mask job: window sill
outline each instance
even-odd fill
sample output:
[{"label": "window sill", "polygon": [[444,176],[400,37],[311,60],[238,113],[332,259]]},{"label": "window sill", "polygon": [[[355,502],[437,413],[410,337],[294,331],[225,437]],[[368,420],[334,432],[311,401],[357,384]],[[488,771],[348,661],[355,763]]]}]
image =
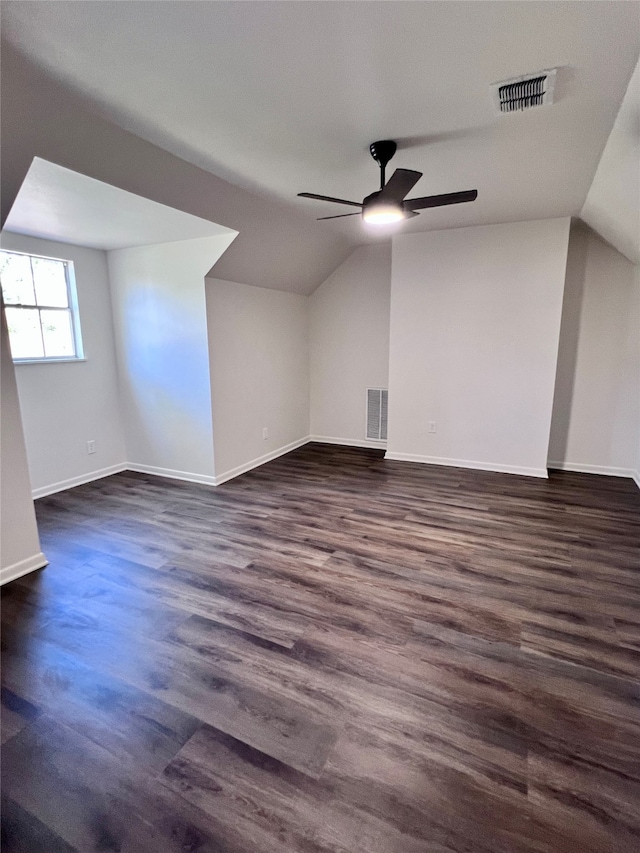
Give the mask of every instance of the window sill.
[{"label": "window sill", "polygon": [[66,363],[87,362],[86,358],[69,357],[67,358],[53,358],[31,359],[16,359],[13,361],[14,365],[19,366],[34,364],[57,364]]}]

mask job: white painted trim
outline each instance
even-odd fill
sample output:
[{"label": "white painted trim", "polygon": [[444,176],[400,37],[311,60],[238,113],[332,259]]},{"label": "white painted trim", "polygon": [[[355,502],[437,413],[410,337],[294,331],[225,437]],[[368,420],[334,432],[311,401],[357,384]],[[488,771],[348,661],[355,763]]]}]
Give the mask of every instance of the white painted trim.
[{"label": "white painted trim", "polygon": [[220,485],[225,482],[264,464],[302,446],[307,444],[311,439],[307,436],[280,448],[221,474],[215,477],[215,485]]},{"label": "white painted trim", "polygon": [[353,447],[372,448],[385,449],[387,445],[387,440],[357,439],[352,439],[324,436],[311,435],[307,441],[336,445],[340,445]]},{"label": "white painted trim", "polygon": [[46,486],[37,488],[32,491],[32,497],[35,499],[43,497],[81,485],[114,474],[127,470],[127,463],[122,463],[91,472]]},{"label": "white painted trim", "polygon": [[117,465],[34,490],[31,495],[35,499],[68,489],[114,474],[129,470],[133,472],[149,474],[174,479],[215,486],[233,478],[308,443],[311,439],[307,436],[302,439],[298,440],[217,476],[200,474],[130,462]]},{"label": "white painted trim", "polygon": [[0,569],[0,586],[38,569],[42,568],[48,564],[48,560],[42,552],[37,553],[12,565]]},{"label": "white painted trim", "polygon": [[30,364],[55,364],[68,363],[85,362],[88,360],[84,357],[71,357],[57,358],[52,357],[48,358],[39,358],[16,360],[13,362],[15,366],[22,366]]},{"label": "white painted trim", "polygon": [[635,483],[640,490],[640,472],[633,470],[631,476]]},{"label": "white painted trim", "polygon": [[531,468],[505,465],[498,463],[489,463],[466,460],[425,456],[414,454],[391,452],[387,451],[385,459],[396,461],[402,461],[471,469],[536,477],[541,478],[548,478],[548,472],[546,468]]},{"label": "white painted trim", "polygon": [[560,462],[548,461],[548,467],[552,469],[567,471],[571,472],[595,474],[607,476],[623,477],[634,478],[634,470],[617,467],[594,465],[583,463]]},{"label": "white painted trim", "polygon": [[212,475],[205,475],[148,465],[133,463],[127,463],[122,470],[128,470],[133,472],[149,474],[168,478],[209,485],[216,485],[216,478]]}]

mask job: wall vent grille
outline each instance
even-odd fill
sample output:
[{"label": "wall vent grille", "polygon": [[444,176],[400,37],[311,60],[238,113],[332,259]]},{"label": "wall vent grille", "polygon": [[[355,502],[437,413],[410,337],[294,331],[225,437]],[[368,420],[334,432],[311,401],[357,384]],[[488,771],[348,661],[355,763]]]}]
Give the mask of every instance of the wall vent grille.
[{"label": "wall vent grille", "polygon": [[497,111],[501,113],[508,113],[526,110],[534,107],[553,103],[553,98],[557,69],[550,69],[544,71],[496,83],[491,86]]},{"label": "wall vent grille", "polygon": [[366,422],[366,438],[374,440],[387,440],[388,393],[388,389],[367,389]]}]

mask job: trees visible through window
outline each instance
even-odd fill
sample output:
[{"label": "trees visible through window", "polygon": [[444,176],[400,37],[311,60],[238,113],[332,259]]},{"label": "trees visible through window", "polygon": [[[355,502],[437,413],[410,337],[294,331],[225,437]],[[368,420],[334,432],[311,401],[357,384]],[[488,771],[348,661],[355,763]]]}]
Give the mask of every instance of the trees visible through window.
[{"label": "trees visible through window", "polygon": [[72,261],[63,260],[0,250],[0,279],[9,333],[13,361],[65,360],[82,358],[82,351]]}]

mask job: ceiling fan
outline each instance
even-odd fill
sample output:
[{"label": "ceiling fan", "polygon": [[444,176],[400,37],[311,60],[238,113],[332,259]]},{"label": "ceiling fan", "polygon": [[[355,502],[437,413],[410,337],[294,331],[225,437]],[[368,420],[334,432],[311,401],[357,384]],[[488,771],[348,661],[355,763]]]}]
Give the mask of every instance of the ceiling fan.
[{"label": "ceiling fan", "polygon": [[298,193],[300,197],[322,200],[361,208],[355,213],[319,217],[319,220],[331,219],[357,215],[362,215],[364,222],[381,225],[415,217],[421,209],[473,201],[477,196],[477,190],[471,190],[409,199],[405,198],[422,176],[421,172],[400,168],[396,169],[389,181],[385,183],[385,168],[397,150],[397,143],[391,140],[376,141],[370,145],[371,156],[379,164],[381,172],[381,189],[365,197],[362,203],[311,193]]}]

